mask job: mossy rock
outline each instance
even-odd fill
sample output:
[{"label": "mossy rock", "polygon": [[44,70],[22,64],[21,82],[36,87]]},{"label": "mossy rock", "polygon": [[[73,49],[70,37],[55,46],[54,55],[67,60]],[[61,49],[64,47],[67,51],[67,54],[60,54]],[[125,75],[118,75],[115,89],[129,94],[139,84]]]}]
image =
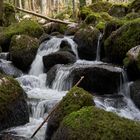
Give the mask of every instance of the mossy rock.
[{"label": "mossy rock", "polygon": [[126,53],[126,56],[124,60],[123,59],[123,63],[125,67],[127,70],[127,72],[129,80],[136,80],[140,78],[140,45],[137,46],[132,48]]},{"label": "mossy rock", "polygon": [[79,58],[89,60],[95,60],[96,56],[96,52],[97,48],[98,38],[100,34],[100,31],[97,29],[91,26],[87,26],[86,28],[82,28],[80,29],[75,33],[74,40],[78,45],[78,52]]},{"label": "mossy rock", "polygon": [[0,74],[0,131],[7,128],[15,126],[22,125],[28,122],[29,120],[29,116],[28,112],[27,103],[25,101],[25,94],[23,90],[20,86],[18,82],[12,78],[4,75]]},{"label": "mossy rock", "polygon": [[3,19],[2,17],[3,21],[2,20],[3,24],[2,22],[3,26],[8,26],[12,24],[17,22],[16,18],[15,17],[15,9],[12,5],[8,3],[4,3],[3,10]]},{"label": "mossy rock", "polygon": [[124,59],[126,54],[128,50],[140,44],[140,18],[137,19],[130,22],[128,22],[121,27],[110,35],[105,41],[104,43],[105,51],[106,58],[111,62],[122,64],[123,60]]},{"label": "mossy rock", "polygon": [[140,139],[140,123],[128,119],[122,118],[113,113],[109,112],[107,112],[98,108],[91,106],[93,107],[86,107],[76,112],[74,112],[64,118],[59,128],[53,137],[52,140],[63,140],[61,139],[68,140],[119,140],[136,140]]},{"label": "mossy rock", "polygon": [[138,18],[140,18],[140,14],[139,14],[135,12],[130,12],[132,13],[128,13],[125,17],[126,20],[132,20]]},{"label": "mossy rock", "polygon": [[106,23],[101,21],[95,26],[100,32],[103,32],[105,28]]},{"label": "mossy rock", "polygon": [[133,2],[129,4],[129,12],[138,12],[140,15],[140,1],[138,0],[134,0]]},{"label": "mossy rock", "polygon": [[74,111],[76,111],[83,107],[84,106],[90,106],[94,105],[93,98],[93,96],[86,91],[81,88],[75,87],[73,87],[62,100],[57,107],[57,109],[55,111],[51,116],[48,121],[48,125],[46,134],[47,138],[45,139],[49,140],[52,136],[59,126],[59,125],[65,116],[69,114]]},{"label": "mossy rock", "polygon": [[82,7],[80,10],[79,18],[82,20],[85,20],[88,15],[91,14],[92,14],[92,10],[90,8],[86,7]]},{"label": "mossy rock", "polygon": [[24,34],[35,37],[39,38],[42,34],[43,33],[43,29],[36,21],[30,20],[22,20],[21,22],[13,24],[6,28],[4,30],[1,34],[0,32],[0,46],[1,46],[3,51],[9,51],[9,47],[12,36],[17,35]]},{"label": "mossy rock", "polygon": [[114,5],[109,9],[108,13],[112,16],[120,18],[125,16],[127,13],[128,9],[126,5],[120,4],[116,4]]},{"label": "mossy rock", "polygon": [[91,14],[90,14],[86,17],[85,22],[87,24],[93,24],[93,25],[97,24],[98,21],[97,21],[99,17],[100,19],[99,15],[98,15],[94,13],[93,13]]},{"label": "mossy rock", "polygon": [[94,3],[88,7],[94,12],[108,12],[110,8],[112,5],[111,3],[103,1],[99,1],[99,2]]},{"label": "mossy rock", "polygon": [[39,46],[39,42],[37,38],[34,38],[27,35],[17,35],[13,36],[11,40],[10,51],[10,56],[12,61],[15,66],[25,72],[27,72],[29,70],[32,63],[35,58],[37,50]]}]

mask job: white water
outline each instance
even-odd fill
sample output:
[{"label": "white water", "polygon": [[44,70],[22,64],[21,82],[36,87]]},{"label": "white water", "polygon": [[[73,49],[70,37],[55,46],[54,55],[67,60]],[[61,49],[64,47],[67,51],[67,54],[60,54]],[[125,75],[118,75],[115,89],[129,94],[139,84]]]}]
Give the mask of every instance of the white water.
[{"label": "white water", "polygon": [[[44,119],[48,114],[48,113],[55,104],[61,100],[64,95],[65,97],[66,91],[66,90],[70,89],[72,85],[71,83],[71,79],[68,80],[69,75],[70,77],[71,70],[75,68],[76,67],[82,66],[86,67],[88,65],[99,65],[103,63],[104,62],[95,61],[77,60],[73,65],[67,66],[62,66],[58,68],[56,72],[56,76],[51,89],[47,88],[45,84],[46,84],[46,81],[47,75],[43,73],[43,69],[44,69],[42,61],[42,57],[45,55],[55,52],[59,50],[59,46],[61,42],[63,39],[67,39],[70,44],[71,42],[72,49],[78,58],[76,45],[72,40],[72,39],[67,37],[63,38],[59,38],[53,37],[52,39],[46,42],[42,43],[39,49],[35,59],[32,65],[30,70],[29,75],[25,75],[21,77],[17,78],[17,79],[27,94],[28,98],[28,103],[30,111],[30,122],[26,125],[14,128],[13,129],[7,131],[16,132],[18,136],[22,136],[25,137],[30,138],[33,133],[42,122]],[[119,94],[124,96],[124,98],[119,98],[99,97],[95,97],[94,100],[96,104],[96,106],[104,109],[107,111],[111,111],[116,113],[121,116],[132,119],[140,120],[140,113],[133,103],[129,98],[128,93],[129,85],[127,80],[125,74],[121,68],[115,67],[116,72],[117,71],[122,71],[122,75],[123,79],[120,86],[120,92]],[[37,134],[35,137],[36,140],[44,140],[45,132],[45,131],[47,124],[45,124]],[[99,43],[98,46],[100,46]],[[100,58],[100,56],[97,57]]]},{"label": "white water", "polygon": [[101,40],[103,36],[100,32],[100,34],[98,38],[97,48],[96,55],[96,61],[100,61],[100,53],[101,47],[100,49],[101,45],[100,42],[101,44]]}]

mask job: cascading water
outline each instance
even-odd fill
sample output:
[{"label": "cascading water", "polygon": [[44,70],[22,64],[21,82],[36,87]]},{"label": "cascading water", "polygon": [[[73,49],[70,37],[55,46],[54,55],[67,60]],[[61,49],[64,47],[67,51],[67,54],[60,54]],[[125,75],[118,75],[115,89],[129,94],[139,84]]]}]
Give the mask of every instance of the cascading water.
[{"label": "cascading water", "polygon": [[100,34],[98,38],[97,48],[96,55],[96,61],[100,61],[100,53],[101,47],[100,49],[101,45],[100,47],[101,44],[100,43],[103,36],[100,32]]},{"label": "cascading water", "polygon": [[[8,131],[16,133],[17,136],[21,136],[29,138],[41,123],[48,114],[48,113],[55,104],[60,101],[67,91],[66,90],[70,89],[72,86],[71,82],[72,83],[71,79],[67,78],[71,75],[71,70],[75,69],[76,67],[90,65],[99,65],[104,63],[98,60],[100,60],[100,54],[99,56],[100,48],[99,50],[100,45],[100,41],[102,36],[100,35],[98,39],[97,56],[96,61],[77,60],[74,64],[70,65],[61,65],[63,66],[57,68],[56,73],[55,79],[52,84],[52,88],[48,88],[46,85],[46,80],[47,74],[43,73],[44,65],[43,67],[42,57],[51,53],[58,51],[59,49],[60,44],[62,40],[67,40],[71,45],[73,51],[76,55],[78,60],[77,46],[72,39],[68,37],[60,38],[53,37],[48,41],[45,42],[41,44],[39,48],[35,59],[32,65],[30,70],[29,75],[24,75],[18,78],[17,79],[27,94],[28,98],[27,102],[28,102],[30,114],[30,122],[26,125],[10,129]],[[105,96],[101,97],[97,96],[93,98],[96,104],[96,106],[105,109],[105,110],[115,112],[121,116],[123,116],[132,119],[140,120],[140,113],[128,96],[127,97],[129,89],[129,85],[124,72],[125,71],[121,70],[123,79],[120,86],[120,91],[118,96],[116,97],[109,97]],[[45,124],[37,134],[35,137],[36,140],[44,140],[46,124]],[[116,67],[115,69],[121,71],[119,70],[121,69]]]}]

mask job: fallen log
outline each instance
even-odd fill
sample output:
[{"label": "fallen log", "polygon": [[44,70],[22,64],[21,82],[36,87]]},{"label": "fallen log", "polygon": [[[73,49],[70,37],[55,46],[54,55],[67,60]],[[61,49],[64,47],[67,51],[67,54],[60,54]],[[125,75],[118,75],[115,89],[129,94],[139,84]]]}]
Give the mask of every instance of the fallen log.
[{"label": "fallen log", "polygon": [[31,14],[38,17],[43,18],[43,19],[48,20],[52,22],[55,22],[63,24],[71,24],[75,22],[63,21],[58,19],[54,19],[43,15],[38,13],[33,12],[28,10],[22,9],[18,7],[16,7],[17,10],[30,14]]}]

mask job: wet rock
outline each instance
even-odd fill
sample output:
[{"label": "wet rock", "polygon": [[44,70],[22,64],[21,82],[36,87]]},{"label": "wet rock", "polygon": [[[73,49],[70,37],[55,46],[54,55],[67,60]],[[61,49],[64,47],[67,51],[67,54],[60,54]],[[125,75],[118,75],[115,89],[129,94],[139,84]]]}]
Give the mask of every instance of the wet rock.
[{"label": "wet rock", "polygon": [[72,85],[75,85],[78,80],[83,76],[84,76],[84,78],[80,84],[79,83],[79,87],[81,87],[90,92],[100,94],[113,94],[117,93],[120,85],[120,77],[122,70],[119,68],[114,67],[110,65],[103,64],[94,65],[93,66],[89,65],[85,65],[77,66],[76,68],[72,69],[69,77],[71,80],[69,81],[72,81]]},{"label": "wet rock", "polygon": [[140,44],[140,37],[139,39],[140,31],[140,19],[136,19],[132,21],[125,24],[124,25],[114,32],[105,40],[104,45],[105,51],[105,55],[108,60],[113,63],[117,63],[122,64],[123,60],[124,59],[127,52],[127,51],[136,46]]},{"label": "wet rock", "polygon": [[26,124],[28,121],[29,123],[29,117],[28,108],[27,104],[25,100],[25,94],[23,90],[20,86],[18,82],[12,78],[10,77],[5,76],[1,74],[0,75],[0,109],[0,131],[1,131],[10,127],[13,127]]},{"label": "wet rock", "polygon": [[10,49],[11,47],[10,52],[10,54],[11,60],[16,67],[25,72],[27,72],[29,70],[32,63],[35,58],[37,50],[39,46],[39,42],[38,39],[30,37],[26,35],[15,35],[17,36],[13,36],[11,42]]},{"label": "wet rock", "polygon": [[22,71],[21,71],[15,67],[14,66],[11,62],[6,61],[2,60],[0,60],[0,72],[7,75],[14,77],[18,77],[22,75]]},{"label": "wet rock", "polygon": [[51,36],[45,33],[43,33],[43,34],[39,39],[39,44],[44,43],[42,42],[47,41],[51,39]]},{"label": "wet rock", "polygon": [[89,27],[82,29],[79,30],[75,33],[74,40],[78,45],[78,53],[80,58],[82,59],[91,60],[95,60],[96,56],[96,52],[97,48],[98,38],[100,33],[99,30],[90,26]]},{"label": "wet rock", "polygon": [[105,139],[111,139],[116,140],[114,139],[125,140],[123,139],[131,140],[140,139],[140,123],[135,121],[130,120],[125,118],[120,117],[115,114],[111,112],[107,112],[93,106],[91,107],[85,107],[66,116],[61,123],[61,124],[57,131],[51,140],[63,140],[61,139],[68,140],[84,140],[88,139],[89,140],[100,139],[104,138]]},{"label": "wet rock", "polygon": [[79,27],[77,24],[72,24],[68,25],[68,27],[66,31],[65,30],[65,35],[73,35],[78,31]]},{"label": "wet rock", "polygon": [[57,64],[68,64],[76,62],[76,56],[75,56],[69,52],[65,51],[60,51],[53,53],[46,56],[43,56],[43,61],[46,71],[49,71],[51,67],[52,67]]},{"label": "wet rock", "polygon": [[137,46],[133,48],[128,51],[125,58],[123,62],[125,67],[126,67],[129,79],[131,80],[135,80],[139,78],[140,78],[140,45]]},{"label": "wet rock", "polygon": [[138,80],[134,82],[130,85],[130,94],[131,98],[137,107],[140,109],[140,80]]},{"label": "wet rock", "polygon": [[61,101],[57,107],[57,109],[53,113],[50,118],[49,117],[48,124],[46,134],[46,140],[50,140],[52,136],[59,126],[59,125],[63,119],[63,118],[69,114],[74,111],[76,111],[85,106],[90,106],[94,105],[93,98],[91,94],[90,94],[86,91],[80,88],[76,87],[75,87],[71,89],[67,94]]},{"label": "wet rock", "polygon": [[123,17],[127,14],[128,8],[126,6],[119,4],[121,5],[116,4],[118,5],[113,5],[108,12],[111,16],[118,17],[119,18]]}]

